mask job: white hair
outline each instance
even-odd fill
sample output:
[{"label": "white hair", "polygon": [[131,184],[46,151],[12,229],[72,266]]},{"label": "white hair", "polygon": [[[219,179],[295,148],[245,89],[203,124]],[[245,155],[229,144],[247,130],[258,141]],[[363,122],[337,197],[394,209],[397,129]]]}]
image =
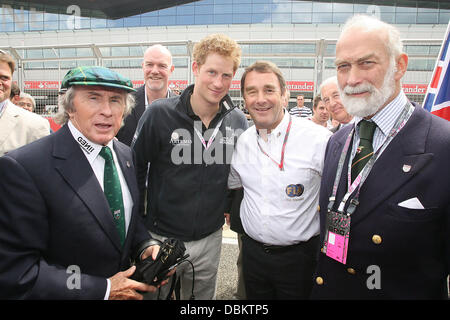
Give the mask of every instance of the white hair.
[{"label": "white hair", "polygon": [[403,43],[400,36],[400,31],[394,26],[384,22],[376,18],[377,17],[362,14],[358,14],[348,19],[343,27],[341,34],[338,40],[338,43],[343,34],[354,28],[358,30],[368,31],[377,30],[384,31],[387,36],[387,41],[385,44],[388,53],[390,57],[397,57],[403,53]]},{"label": "white hair", "polygon": [[[54,118],[55,122],[59,124],[63,125],[67,123],[69,119],[69,112],[75,112],[75,107],[73,104],[73,100],[75,96],[76,86],[71,86],[67,91],[59,95],[58,100],[58,111]],[[126,94],[126,99],[124,108],[124,112],[122,122],[122,127],[124,123],[124,120],[131,112],[135,105],[135,98],[133,93],[123,90]]]},{"label": "white hair", "polygon": [[31,100],[33,107],[33,111],[36,107],[36,103],[34,97],[27,93],[23,92],[21,92],[19,96],[21,98],[26,98]]},{"label": "white hair", "polygon": [[323,100],[322,91],[323,87],[324,87],[330,84],[335,84],[337,88],[338,86],[339,88],[338,83],[337,76],[332,76],[324,80],[321,84],[319,88],[320,95]]}]

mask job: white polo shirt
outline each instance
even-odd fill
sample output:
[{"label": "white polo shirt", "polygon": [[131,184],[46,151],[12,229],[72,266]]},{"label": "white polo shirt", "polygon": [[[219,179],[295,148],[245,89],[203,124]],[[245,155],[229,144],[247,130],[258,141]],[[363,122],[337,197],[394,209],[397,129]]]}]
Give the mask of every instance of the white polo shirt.
[{"label": "white polo shirt", "polygon": [[[277,245],[289,245],[308,240],[319,233],[319,216],[318,212],[319,190],[324,160],[325,149],[331,132],[325,128],[303,118],[291,116],[292,123],[285,149],[284,158],[284,171],[280,170],[275,161],[280,163],[282,148],[289,121],[289,113],[285,112],[283,119],[280,123],[268,136],[267,143],[259,136],[255,126],[250,127],[239,137],[232,159],[228,185],[229,189],[244,188],[244,196],[240,209],[240,215],[245,232],[253,239],[266,244]],[[261,147],[274,161],[273,161],[259,149],[257,140]]]}]

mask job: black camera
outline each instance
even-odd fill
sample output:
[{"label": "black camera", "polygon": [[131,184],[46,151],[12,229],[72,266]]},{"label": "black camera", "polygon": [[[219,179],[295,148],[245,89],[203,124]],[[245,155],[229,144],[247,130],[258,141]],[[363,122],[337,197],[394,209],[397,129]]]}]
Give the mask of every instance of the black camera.
[{"label": "black camera", "polygon": [[188,254],[184,255],[186,249],[183,242],[173,238],[168,238],[160,245],[160,249],[155,260],[150,256],[136,264],[136,270],[130,279],[156,286],[157,285],[167,278],[167,273],[171,271],[176,266],[187,259],[189,256]]}]

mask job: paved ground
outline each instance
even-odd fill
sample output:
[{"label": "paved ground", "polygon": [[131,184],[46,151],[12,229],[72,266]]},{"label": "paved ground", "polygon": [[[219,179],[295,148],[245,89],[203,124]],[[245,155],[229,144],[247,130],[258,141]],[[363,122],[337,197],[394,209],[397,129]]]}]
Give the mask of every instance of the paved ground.
[{"label": "paved ground", "polygon": [[237,271],[236,262],[238,254],[238,247],[237,243],[236,234],[230,230],[228,226],[224,226],[222,249],[221,253],[221,257],[219,265],[217,287],[216,300],[229,300],[233,298],[233,294],[235,293],[237,284]]}]

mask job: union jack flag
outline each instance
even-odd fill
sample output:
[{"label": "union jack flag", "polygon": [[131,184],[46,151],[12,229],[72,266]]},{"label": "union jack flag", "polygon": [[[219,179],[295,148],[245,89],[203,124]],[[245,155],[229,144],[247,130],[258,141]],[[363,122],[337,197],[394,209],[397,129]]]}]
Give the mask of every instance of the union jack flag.
[{"label": "union jack flag", "polygon": [[450,68],[449,70],[450,51],[449,44],[450,40],[449,36],[450,26],[450,21],[446,33],[433,74],[431,82],[428,87],[424,102],[423,107],[432,113],[438,116],[450,121]]}]

